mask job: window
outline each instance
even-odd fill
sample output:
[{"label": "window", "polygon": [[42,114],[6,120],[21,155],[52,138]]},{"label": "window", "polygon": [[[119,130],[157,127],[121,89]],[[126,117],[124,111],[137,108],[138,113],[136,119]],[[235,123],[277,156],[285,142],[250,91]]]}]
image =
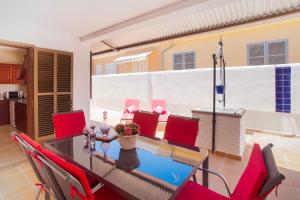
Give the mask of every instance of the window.
[{"label": "window", "polygon": [[288,54],[287,48],[288,50],[287,44],[287,40],[280,40],[276,41],[273,41],[257,43],[248,45],[248,65],[252,66],[255,65],[280,64],[286,64],[288,61],[287,52]]},{"label": "window", "polygon": [[173,55],[173,66],[174,70],[191,69],[195,69],[195,52],[187,52],[183,53],[177,53]]},{"label": "window", "polygon": [[132,61],[132,72],[147,72],[148,70],[148,60],[146,57],[145,59],[141,59],[135,60]]},{"label": "window", "polygon": [[106,64],[105,67],[105,74],[116,74],[117,72],[117,64],[115,63],[108,63],[110,64]]}]

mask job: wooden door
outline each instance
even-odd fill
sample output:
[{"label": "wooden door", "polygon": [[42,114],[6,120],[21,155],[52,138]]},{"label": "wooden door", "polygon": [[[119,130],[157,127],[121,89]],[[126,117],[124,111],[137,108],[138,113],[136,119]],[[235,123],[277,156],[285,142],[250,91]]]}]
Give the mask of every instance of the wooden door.
[{"label": "wooden door", "polygon": [[72,53],[57,51],[53,50],[36,48],[35,51],[35,81],[35,99],[34,97],[35,105],[35,138],[39,138],[45,136],[52,135],[54,132],[53,128],[52,117],[53,113],[71,111],[72,109],[72,66],[73,60]]},{"label": "wooden door", "polygon": [[0,84],[8,84],[12,83],[11,74],[11,65],[7,64],[0,64]]}]

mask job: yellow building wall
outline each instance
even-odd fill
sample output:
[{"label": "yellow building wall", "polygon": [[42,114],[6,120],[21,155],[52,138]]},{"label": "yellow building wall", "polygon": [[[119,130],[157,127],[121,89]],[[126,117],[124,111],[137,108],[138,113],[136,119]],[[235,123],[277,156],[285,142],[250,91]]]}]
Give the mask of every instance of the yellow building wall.
[{"label": "yellow building wall", "polygon": [[161,52],[158,50],[153,50],[151,54],[148,57],[148,71],[160,71],[161,69]]},{"label": "yellow building wall", "polygon": [[226,60],[227,66],[243,66],[248,65],[247,60],[247,44],[252,43],[284,39],[288,39],[288,63],[300,63],[300,19],[294,19],[277,23],[273,23],[263,24],[248,28],[241,28],[221,33],[206,34],[206,35],[195,37],[190,37],[190,39],[181,40],[175,42],[175,46],[166,52],[164,57],[165,61],[164,69],[169,70],[173,69],[173,54],[188,51],[196,51],[196,66],[200,68],[211,67],[212,65],[212,54],[216,52],[218,48],[218,43],[221,34],[224,45],[224,53]]},{"label": "yellow building wall", "polygon": [[[148,57],[148,71],[173,70],[173,54],[177,53],[193,51],[196,53],[196,67],[201,68],[212,67],[212,54],[217,52],[218,44],[221,34],[224,45],[224,51],[227,67],[236,66],[244,66],[248,65],[247,54],[247,44],[275,40],[288,39],[288,63],[300,63],[300,17],[297,18],[287,19],[284,20],[258,24],[254,25],[245,25],[217,32],[207,33],[159,43],[154,47],[142,48],[118,52],[114,55],[106,56],[97,59],[93,59],[93,65],[110,63],[117,58],[121,56],[132,55],[149,51],[153,52]],[[122,64],[118,69],[119,73],[126,73],[131,72],[131,67],[127,64]]]}]

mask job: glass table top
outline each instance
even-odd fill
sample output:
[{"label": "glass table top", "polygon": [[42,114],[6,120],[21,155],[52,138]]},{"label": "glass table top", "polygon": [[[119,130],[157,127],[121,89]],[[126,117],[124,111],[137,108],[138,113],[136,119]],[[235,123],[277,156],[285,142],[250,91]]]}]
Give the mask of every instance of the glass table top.
[{"label": "glass table top", "polygon": [[205,149],[200,149],[200,151],[195,151],[172,145],[164,141],[155,140],[139,136],[137,138],[136,148],[132,150],[122,150],[118,139],[112,141],[108,143],[96,141],[95,150],[92,151],[88,148],[84,148],[84,135],[74,137],[61,140],[55,140],[46,144],[46,148],[50,149],[62,157],[72,161],[97,176],[109,182],[119,188],[124,190],[137,199],[171,199],[183,184],[189,180],[201,163],[205,160],[209,152]]}]

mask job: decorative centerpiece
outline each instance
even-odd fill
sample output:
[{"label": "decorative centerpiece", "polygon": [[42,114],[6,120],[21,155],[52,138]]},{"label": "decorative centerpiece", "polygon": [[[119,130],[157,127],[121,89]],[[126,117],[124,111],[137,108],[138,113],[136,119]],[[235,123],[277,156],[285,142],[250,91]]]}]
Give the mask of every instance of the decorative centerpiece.
[{"label": "decorative centerpiece", "polygon": [[117,166],[125,170],[131,170],[135,169],[140,166],[140,161],[139,161],[136,149],[129,150],[125,150],[121,149],[119,153],[119,157],[116,161]]},{"label": "decorative centerpiece", "polygon": [[123,125],[125,124],[119,124],[115,127],[115,131],[118,133],[119,137],[119,141],[122,149],[126,150],[130,150],[135,148],[136,146],[136,138],[140,131],[139,132],[140,126],[134,123]]}]

